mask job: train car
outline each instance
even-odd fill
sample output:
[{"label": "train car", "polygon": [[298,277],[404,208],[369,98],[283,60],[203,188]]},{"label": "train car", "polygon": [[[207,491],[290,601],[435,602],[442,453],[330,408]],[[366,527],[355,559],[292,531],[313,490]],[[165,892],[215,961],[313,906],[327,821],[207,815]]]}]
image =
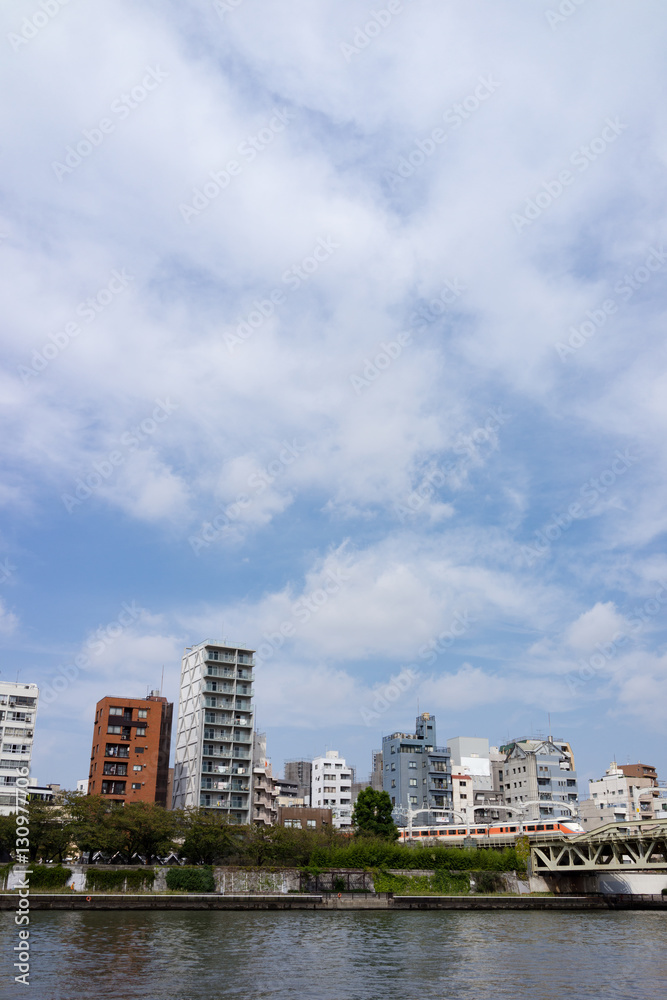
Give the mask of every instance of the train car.
[{"label": "train car", "polygon": [[552,820],[533,821],[521,824],[509,822],[497,825],[476,824],[469,827],[453,824],[427,828],[414,826],[410,837],[406,829],[400,831],[399,842],[404,843],[410,841],[435,841],[454,845],[462,843],[467,837],[476,840],[482,847],[484,843],[507,842],[523,834],[532,838],[547,837],[559,833],[570,836],[585,832],[583,827],[573,819],[557,818]]}]

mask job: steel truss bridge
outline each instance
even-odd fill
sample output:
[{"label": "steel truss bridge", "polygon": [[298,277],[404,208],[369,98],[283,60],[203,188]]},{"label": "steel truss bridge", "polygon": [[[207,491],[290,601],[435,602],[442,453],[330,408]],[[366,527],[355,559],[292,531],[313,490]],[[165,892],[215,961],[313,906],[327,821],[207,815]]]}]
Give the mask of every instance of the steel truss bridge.
[{"label": "steel truss bridge", "polygon": [[569,837],[561,834],[530,842],[532,874],[598,873],[606,871],[667,871],[667,818],[656,820],[632,821],[606,824],[592,831]]}]

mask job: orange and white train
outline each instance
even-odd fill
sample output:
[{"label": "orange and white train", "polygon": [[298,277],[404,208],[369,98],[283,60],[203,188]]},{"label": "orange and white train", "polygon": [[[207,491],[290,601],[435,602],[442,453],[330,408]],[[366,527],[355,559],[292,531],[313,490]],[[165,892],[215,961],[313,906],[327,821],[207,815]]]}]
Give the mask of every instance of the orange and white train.
[{"label": "orange and white train", "polygon": [[454,824],[427,828],[413,826],[411,837],[405,829],[400,831],[399,842],[406,842],[411,839],[418,841],[437,841],[443,844],[461,844],[466,837],[476,840],[480,846],[501,842],[509,843],[523,834],[535,839],[541,835],[546,838],[558,833],[571,836],[585,832],[583,827],[576,821],[564,818],[530,822],[521,824],[509,822],[501,825],[478,824],[468,827]]}]

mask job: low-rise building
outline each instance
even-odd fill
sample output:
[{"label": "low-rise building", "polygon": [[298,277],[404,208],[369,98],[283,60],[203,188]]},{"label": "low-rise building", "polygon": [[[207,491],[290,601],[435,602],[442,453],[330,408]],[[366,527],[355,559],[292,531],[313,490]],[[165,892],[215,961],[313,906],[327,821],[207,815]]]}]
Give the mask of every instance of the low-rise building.
[{"label": "low-rise building", "polygon": [[333,825],[332,808],[319,808],[308,806],[278,806],[278,821],[279,825],[289,828],[309,830],[319,830],[329,828]]},{"label": "low-rise building", "polygon": [[336,750],[328,750],[324,756],[315,757],[312,763],[312,789],[311,800],[313,808],[331,808],[333,825],[337,828],[342,829],[351,827],[352,807],[352,772]]},{"label": "low-rise building", "polygon": [[292,759],[284,762],[284,772],[285,780],[297,785],[296,798],[303,800],[304,804],[310,804],[311,798],[312,770],[312,761],[307,759]]},{"label": "low-rise building", "polygon": [[578,787],[573,755],[570,745],[565,741],[537,738],[516,740],[499,748],[505,755],[503,774],[504,795],[506,804],[517,811],[511,815],[525,822],[545,818],[576,817],[578,813]]},{"label": "low-rise building", "polygon": [[589,798],[580,803],[580,816],[582,824],[586,830],[591,830],[610,822],[622,822],[634,819],[652,819],[667,815],[667,801],[661,797],[664,792],[659,785],[656,769],[650,765],[618,765],[614,760],[600,779],[589,781]]}]

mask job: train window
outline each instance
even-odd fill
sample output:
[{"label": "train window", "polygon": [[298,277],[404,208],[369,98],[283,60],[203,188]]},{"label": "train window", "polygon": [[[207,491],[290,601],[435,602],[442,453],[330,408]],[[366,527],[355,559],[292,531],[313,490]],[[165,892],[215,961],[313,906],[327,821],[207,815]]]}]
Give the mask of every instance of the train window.
[{"label": "train window", "polygon": [[552,825],[547,825],[545,829],[548,830],[554,830],[556,826]]},{"label": "train window", "polygon": [[533,826],[527,826],[525,827],[526,831],[532,832],[536,831],[535,830],[534,824]]},{"label": "train window", "polygon": [[429,836],[433,837],[438,835],[439,831],[437,830],[430,830],[429,832]]},{"label": "train window", "polygon": [[543,831],[545,830],[545,826],[543,825],[537,825],[535,828],[536,831]]},{"label": "train window", "polygon": [[510,827],[509,830],[510,833],[516,832],[516,827]]}]

